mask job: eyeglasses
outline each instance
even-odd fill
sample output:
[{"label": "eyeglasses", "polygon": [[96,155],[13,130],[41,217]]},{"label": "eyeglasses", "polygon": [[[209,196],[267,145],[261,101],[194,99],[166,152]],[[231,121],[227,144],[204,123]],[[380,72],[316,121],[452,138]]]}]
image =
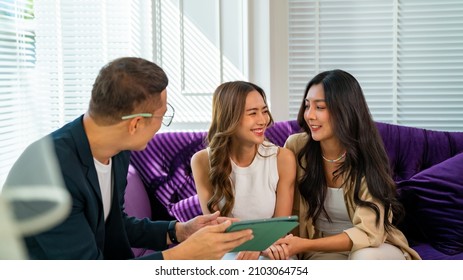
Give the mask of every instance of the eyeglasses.
[{"label": "eyeglasses", "polygon": [[136,117],[153,118],[162,118],[162,124],[166,126],[167,128],[172,122],[173,118],[175,114],[175,110],[168,102],[167,104],[167,110],[164,116],[154,116],[153,114],[149,113],[141,113],[123,116],[120,118],[123,120],[131,119]]}]

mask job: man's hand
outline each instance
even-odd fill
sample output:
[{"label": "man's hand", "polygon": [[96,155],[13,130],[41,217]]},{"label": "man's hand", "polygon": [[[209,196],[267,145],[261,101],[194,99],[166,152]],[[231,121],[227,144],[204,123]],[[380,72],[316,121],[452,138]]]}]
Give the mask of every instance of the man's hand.
[{"label": "man's hand", "polygon": [[234,218],[220,217],[220,212],[216,211],[215,213],[205,215],[201,215],[194,218],[184,223],[176,223],[176,233],[178,241],[181,242],[185,240],[194,233],[200,229],[208,225],[215,225],[220,224],[228,220],[234,222],[238,220]]},{"label": "man's hand", "polygon": [[[229,219],[224,222],[216,225],[203,226],[183,242],[176,246],[163,252],[163,256],[165,260],[174,259],[220,259],[228,252],[245,242],[253,238],[252,231],[248,229],[240,231],[225,233],[224,231],[230,226],[231,222]],[[213,220],[206,218],[196,222],[199,224],[209,223]],[[219,215],[215,213],[211,215],[216,219]]]}]

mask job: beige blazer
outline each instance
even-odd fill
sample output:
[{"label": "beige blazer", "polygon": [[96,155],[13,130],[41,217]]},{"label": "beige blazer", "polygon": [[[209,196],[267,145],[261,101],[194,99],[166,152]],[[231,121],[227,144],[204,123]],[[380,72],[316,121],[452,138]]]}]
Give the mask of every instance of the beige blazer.
[{"label": "beige blazer", "polygon": [[[356,207],[353,197],[354,193],[353,189],[346,189],[344,193],[344,199],[348,213],[353,225],[353,227],[343,231],[352,239],[353,245],[351,252],[368,247],[377,247],[385,242],[394,245],[402,250],[407,259],[421,259],[417,252],[409,247],[408,243],[403,233],[398,229],[394,227],[387,233],[383,227],[376,227],[376,215],[371,209],[364,207]],[[313,238],[318,235],[312,223],[311,219],[306,220],[307,206],[307,202],[301,198],[299,191],[295,191],[294,195],[293,214],[299,216],[299,226],[293,233],[304,238]],[[305,133],[300,133],[289,136],[284,146],[293,151],[296,156],[309,140],[309,136]],[[384,208],[371,195],[368,190],[366,182],[362,179],[360,192],[359,195],[362,200],[375,203],[380,211],[380,224],[383,224],[383,218]],[[297,177],[298,181],[303,177],[303,170],[298,163],[297,172]],[[392,212],[388,218],[392,220]],[[301,164],[306,165],[305,160]],[[301,258],[305,258],[302,254]]]}]

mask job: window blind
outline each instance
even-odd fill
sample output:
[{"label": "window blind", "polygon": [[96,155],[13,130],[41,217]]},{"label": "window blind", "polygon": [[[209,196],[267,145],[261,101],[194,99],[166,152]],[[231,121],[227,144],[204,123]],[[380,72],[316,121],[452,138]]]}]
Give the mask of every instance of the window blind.
[{"label": "window blind", "polygon": [[0,169],[0,185],[1,187],[11,166],[25,147],[33,141],[72,120],[86,111],[90,97],[92,85],[100,68],[110,60],[122,56],[137,56],[153,60],[153,52],[151,2],[140,0],[128,1],[124,0],[96,1],[91,0],[73,1],[42,0],[38,1],[26,0],[0,1],[0,152],[1,156]]},{"label": "window blind", "polygon": [[35,7],[37,27],[37,66],[40,81],[39,94],[49,98],[49,130],[55,129],[72,120],[86,111],[90,98],[91,88],[100,68],[109,61],[120,56],[139,56],[152,60],[151,17],[151,6],[149,1],[127,1],[123,0],[109,1],[94,1],[90,0],[72,1],[40,0],[36,3]]},{"label": "window blind", "polygon": [[203,0],[194,2],[181,0],[113,0],[95,1],[91,0],[73,1],[45,0],[0,0],[0,55],[2,59],[0,63],[0,149],[2,157],[0,168],[0,182],[2,186],[11,165],[30,142],[60,127],[85,112],[88,106],[92,85],[100,68],[110,60],[122,56],[138,56],[154,61],[163,67],[169,77],[169,100],[177,109],[175,121],[169,129],[206,129],[210,120],[212,92],[219,83],[230,80],[245,79],[246,65],[247,35],[245,25],[247,15],[245,1]]},{"label": "window blind", "polygon": [[38,109],[42,103],[33,102],[34,76],[35,50],[34,51],[35,37],[33,26],[34,15],[32,8],[32,1],[25,0],[21,1],[0,1],[0,153],[1,157],[0,164],[0,190],[11,166],[18,156],[18,151],[22,151],[27,144],[29,139],[39,136],[39,131],[32,121],[37,118]]},{"label": "window blind", "polygon": [[399,1],[398,14],[398,35],[397,58],[398,62],[397,89],[397,122],[415,126],[421,126],[433,129],[443,129],[463,131],[463,2],[458,0],[452,1],[427,1],[410,0],[406,1]]},{"label": "window blind", "polygon": [[348,71],[358,79],[362,87],[374,119],[379,121],[440,130],[459,131],[463,130],[463,47],[463,2],[455,0],[444,1],[394,0],[358,0],[346,1],[324,0],[289,0],[289,104],[291,117],[295,118],[301,102],[304,89],[309,80],[319,72],[337,68]]}]

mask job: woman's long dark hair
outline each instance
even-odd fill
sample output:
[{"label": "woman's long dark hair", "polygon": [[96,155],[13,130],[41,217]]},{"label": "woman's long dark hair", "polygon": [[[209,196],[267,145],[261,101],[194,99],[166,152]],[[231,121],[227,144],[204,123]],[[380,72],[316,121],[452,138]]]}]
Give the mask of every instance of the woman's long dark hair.
[{"label": "woman's long dark hair", "polygon": [[[378,207],[373,203],[361,200],[359,194],[362,178],[365,178],[369,192],[378,202],[384,206],[384,225],[386,232],[403,217],[403,207],[396,198],[395,183],[392,179],[389,162],[382,139],[372,118],[359,83],[351,74],[341,70],[333,70],[320,73],[311,80],[306,87],[297,120],[301,128],[311,137],[311,132],[304,118],[306,96],[311,86],[320,84],[324,87],[325,102],[330,115],[334,134],[346,149],[347,153],[344,161],[334,173],[335,178],[341,178],[345,179],[343,186],[347,188],[354,188],[354,201],[357,206],[371,208],[376,214],[376,226],[380,226],[380,213]],[[309,140],[307,144],[297,156],[298,163],[305,172],[298,184],[299,191],[309,206],[306,218],[312,218],[315,223],[322,212],[327,214],[324,205],[327,189],[327,185],[324,171],[320,141]],[[395,221],[391,223],[387,217],[391,210]],[[301,165],[304,158],[307,166]],[[348,181],[352,185],[345,185]]]}]

